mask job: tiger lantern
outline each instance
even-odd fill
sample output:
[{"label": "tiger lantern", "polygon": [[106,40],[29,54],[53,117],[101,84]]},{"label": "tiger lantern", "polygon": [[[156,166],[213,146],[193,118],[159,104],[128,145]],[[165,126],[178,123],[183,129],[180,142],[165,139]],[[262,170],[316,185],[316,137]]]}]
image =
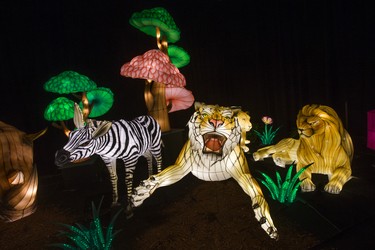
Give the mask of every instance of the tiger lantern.
[{"label": "tiger lantern", "polygon": [[36,199],[38,184],[38,178],[37,169],[33,160],[33,141],[45,133],[47,129],[46,129],[34,134],[27,134],[10,125],[0,121],[0,218],[6,222],[12,222],[30,215],[36,211]]},{"label": "tiger lantern", "polygon": [[[195,176],[200,179],[206,181],[220,181],[232,178],[236,180],[246,194],[250,196],[255,217],[259,222],[264,231],[273,239],[278,239],[278,232],[274,225],[269,211],[269,207],[258,184],[254,178],[250,173],[244,151],[241,146],[243,139],[243,132],[246,127],[240,125],[239,121],[238,114],[243,114],[239,107],[226,107],[215,105],[207,105],[203,103],[195,102],[195,111],[188,123],[189,132],[188,135],[189,138],[183,147],[174,165],[168,167],[158,174],[150,176],[148,179],[142,181],[140,185],[134,189],[132,197],[132,203],[134,207],[140,206],[157,188],[167,186],[175,183],[191,172]],[[250,118],[246,124],[247,128],[251,128]]]}]

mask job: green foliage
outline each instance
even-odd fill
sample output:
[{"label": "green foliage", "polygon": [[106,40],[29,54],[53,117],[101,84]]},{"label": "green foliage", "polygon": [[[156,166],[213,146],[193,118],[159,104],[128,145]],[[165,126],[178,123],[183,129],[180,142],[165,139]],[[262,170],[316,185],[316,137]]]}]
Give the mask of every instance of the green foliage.
[{"label": "green foliage", "polygon": [[89,229],[81,224],[77,223],[74,225],[60,224],[64,227],[69,231],[61,231],[60,234],[67,237],[71,242],[72,240],[72,244],[63,243],[51,244],[50,246],[58,247],[64,249],[77,249],[104,250],[111,249],[114,237],[120,232],[120,230],[114,231],[114,223],[117,218],[122,210],[119,210],[113,217],[108,225],[107,230],[105,234],[100,221],[99,215],[99,211],[102,204],[103,199],[99,203],[99,208],[97,209],[92,201],[93,220],[90,224]]},{"label": "green foliage", "polygon": [[269,124],[265,124],[264,129],[265,130],[261,133],[258,131],[254,129],[253,130],[260,139],[263,146],[264,145],[268,145],[272,144],[275,137],[280,127],[274,130],[273,129],[273,125],[269,126]]},{"label": "green foliage", "polygon": [[287,172],[285,179],[283,183],[279,172],[276,172],[276,183],[266,174],[260,171],[259,172],[264,178],[264,180],[257,179],[270,191],[272,199],[279,201],[281,203],[293,203],[295,199],[299,187],[303,180],[297,181],[302,173],[309,167],[314,163],[311,163],[306,166],[302,168],[292,177],[293,164],[291,164]]}]

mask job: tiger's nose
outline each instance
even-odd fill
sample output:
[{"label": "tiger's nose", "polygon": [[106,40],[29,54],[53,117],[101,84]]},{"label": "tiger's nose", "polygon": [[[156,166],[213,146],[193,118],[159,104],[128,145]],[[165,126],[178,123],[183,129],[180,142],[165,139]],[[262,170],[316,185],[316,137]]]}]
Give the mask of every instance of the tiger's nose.
[{"label": "tiger's nose", "polygon": [[224,122],[220,120],[212,119],[209,121],[210,124],[216,128],[222,125]]}]

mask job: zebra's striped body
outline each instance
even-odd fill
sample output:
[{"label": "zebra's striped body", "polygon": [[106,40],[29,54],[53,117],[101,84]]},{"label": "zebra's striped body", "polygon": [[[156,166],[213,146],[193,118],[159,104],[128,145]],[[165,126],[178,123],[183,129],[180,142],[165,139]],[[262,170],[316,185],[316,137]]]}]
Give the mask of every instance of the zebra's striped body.
[{"label": "zebra's striped body", "polygon": [[157,169],[160,173],[162,164],[161,149],[161,132],[160,127],[156,120],[150,116],[140,116],[131,121],[121,120],[112,122],[100,121],[91,121],[87,125],[69,133],[69,142],[63,148],[57,152],[55,159],[56,165],[60,166],[83,159],[87,158],[95,154],[99,155],[103,160],[109,171],[112,187],[112,204],[115,205],[118,201],[118,195],[116,165],[117,159],[121,159],[124,163],[126,170],[125,182],[127,186],[127,197],[129,198],[132,192],[133,174],[139,157],[143,156],[147,159],[149,174],[152,175],[152,162],[154,157],[157,163]]}]

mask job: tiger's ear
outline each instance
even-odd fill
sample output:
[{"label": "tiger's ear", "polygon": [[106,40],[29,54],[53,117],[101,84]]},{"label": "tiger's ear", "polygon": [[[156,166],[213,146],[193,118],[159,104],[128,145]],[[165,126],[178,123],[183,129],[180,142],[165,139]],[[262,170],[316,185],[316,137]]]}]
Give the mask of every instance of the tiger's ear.
[{"label": "tiger's ear", "polygon": [[235,115],[237,115],[241,110],[242,112],[242,107],[240,106],[232,106],[230,107]]},{"label": "tiger's ear", "polygon": [[102,136],[106,134],[111,127],[112,126],[112,122],[106,121],[105,121],[101,123],[96,129],[93,133],[92,135],[92,139],[95,139]]},{"label": "tiger's ear", "polygon": [[195,110],[198,111],[201,107],[205,105],[205,103],[199,102],[195,102],[194,105]]}]

